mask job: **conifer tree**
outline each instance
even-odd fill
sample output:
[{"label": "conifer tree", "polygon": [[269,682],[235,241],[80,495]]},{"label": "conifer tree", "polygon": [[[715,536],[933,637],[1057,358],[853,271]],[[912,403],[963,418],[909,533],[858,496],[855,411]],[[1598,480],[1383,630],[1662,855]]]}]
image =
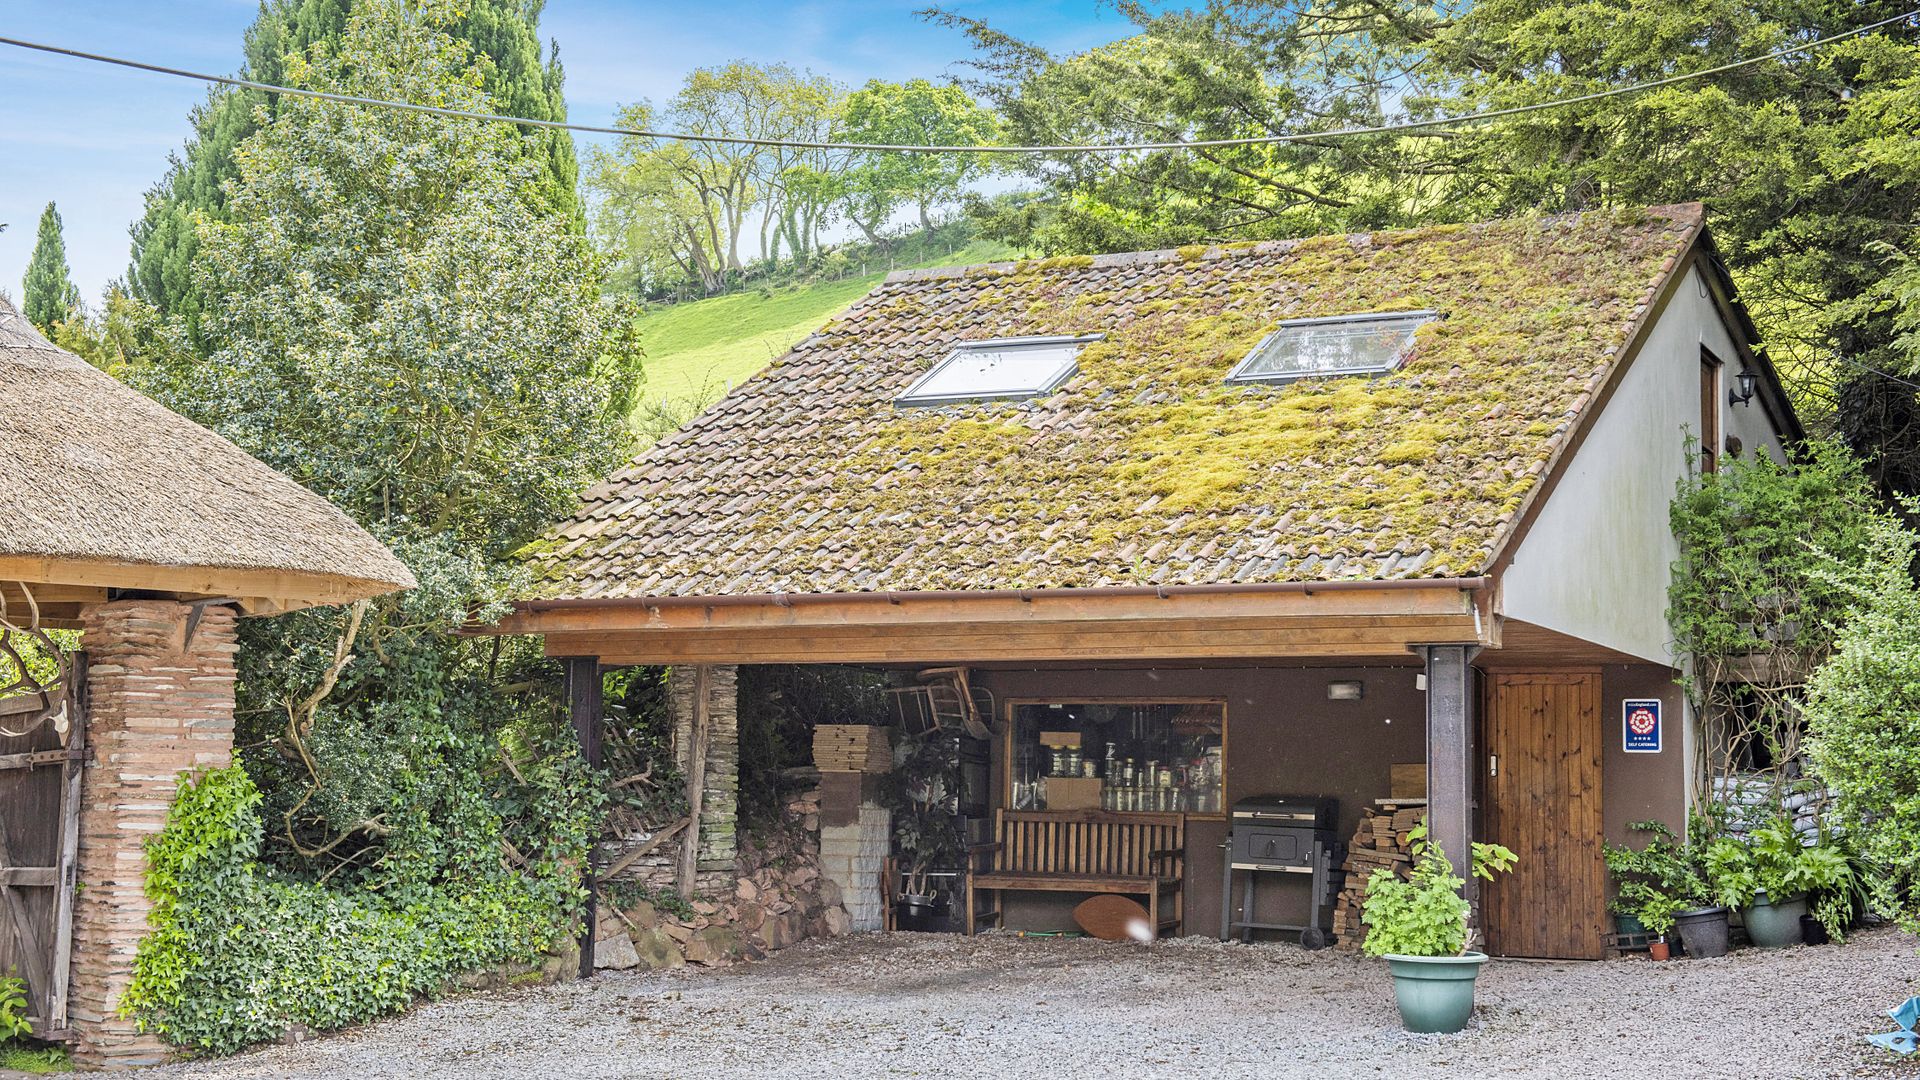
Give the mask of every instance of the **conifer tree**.
[{"label": "conifer tree", "polygon": [[61,219],[54,203],[49,201],[40,219],[36,241],[24,277],[24,315],[44,333],[52,333],[55,323],[66,321],[80,305],[79,291],[71,280],[64,244]]}]

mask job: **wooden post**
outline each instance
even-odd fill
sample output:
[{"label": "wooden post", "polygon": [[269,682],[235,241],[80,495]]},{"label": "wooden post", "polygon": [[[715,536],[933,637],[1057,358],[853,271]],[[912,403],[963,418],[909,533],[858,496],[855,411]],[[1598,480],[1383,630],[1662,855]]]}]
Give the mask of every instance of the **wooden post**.
[{"label": "wooden post", "polygon": [[699,665],[694,668],[693,706],[689,726],[687,754],[686,793],[688,804],[688,826],[683,836],[677,883],[678,894],[684,899],[693,897],[698,866],[701,824],[710,728],[710,666]]},{"label": "wooden post", "polygon": [[1471,902],[1477,893],[1471,870],[1473,771],[1473,728],[1470,660],[1478,647],[1462,645],[1423,645],[1426,661],[1426,732],[1428,779],[1428,824],[1430,837],[1441,845],[1455,873],[1467,882],[1466,895]]},{"label": "wooden post", "polygon": [[[600,766],[603,730],[602,683],[598,657],[567,657],[565,661],[565,687],[570,716],[582,757],[589,766],[596,768]],[[582,878],[587,894],[578,940],[579,952],[579,977],[586,978],[593,974],[598,892],[590,846],[587,862],[582,868]]]},{"label": "wooden post", "polygon": [[76,869],[81,818],[80,812],[88,713],[87,688],[88,654],[80,652],[73,655],[67,691],[70,711],[67,748],[73,756],[63,767],[65,772],[62,801],[61,845],[57,870],[58,877],[53,968],[53,994],[48,1022],[51,1029],[64,1029],[68,1027],[72,968],[73,902],[78,886]]}]

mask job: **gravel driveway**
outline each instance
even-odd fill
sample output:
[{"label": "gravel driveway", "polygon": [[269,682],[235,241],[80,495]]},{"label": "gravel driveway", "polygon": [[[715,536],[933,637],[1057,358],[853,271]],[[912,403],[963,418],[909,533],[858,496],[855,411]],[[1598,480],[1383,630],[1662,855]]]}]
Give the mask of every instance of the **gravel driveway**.
[{"label": "gravel driveway", "polygon": [[1742,1077],[1920,1076],[1920,1062],[1893,1062],[1859,1036],[1889,1027],[1882,1010],[1920,989],[1920,941],[1888,929],[1860,934],[1849,945],[1767,952],[1750,949],[1709,961],[1572,963],[1495,961],[1481,977],[1477,1017],[1460,1036],[1412,1036],[1399,1030],[1387,973],[1378,961],[1281,945],[1230,945],[1192,937],[1146,947],[1090,941],[896,934],[803,943],[761,963],[711,971],[603,975],[589,982],[470,995],[423,1006],[402,1017],[310,1043],[220,1061],[150,1070],[153,1077],[661,1077],[997,1076],[1125,1080],[1147,1077]]}]

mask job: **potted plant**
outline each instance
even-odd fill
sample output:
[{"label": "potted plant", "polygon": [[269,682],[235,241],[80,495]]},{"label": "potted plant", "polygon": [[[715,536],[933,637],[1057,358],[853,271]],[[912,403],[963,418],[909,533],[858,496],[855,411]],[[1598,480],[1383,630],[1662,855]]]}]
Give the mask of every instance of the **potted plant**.
[{"label": "potted plant", "polygon": [[1612,909],[1636,917],[1651,933],[1659,935],[1663,942],[1677,930],[1689,956],[1706,957],[1725,955],[1727,916],[1726,907],[1714,903],[1713,890],[1697,856],[1704,848],[1708,823],[1703,818],[1694,818],[1689,831],[1697,834],[1697,843],[1685,846],[1665,823],[1653,820],[1630,823],[1629,828],[1652,836],[1641,850],[1608,844],[1602,849],[1605,861],[1617,884]]},{"label": "potted plant", "polygon": [[[1394,978],[1396,999],[1404,1027],[1414,1032],[1451,1034],[1462,1030],[1472,1013],[1476,978],[1488,955],[1470,949],[1470,905],[1461,893],[1465,882],[1455,874],[1439,845],[1428,840],[1424,821],[1411,834],[1414,869],[1410,878],[1403,880],[1389,870],[1376,871],[1367,882],[1362,918],[1369,930],[1363,944],[1367,955],[1386,958]],[[1473,874],[1491,881],[1494,873],[1511,869],[1516,855],[1502,846],[1473,844]]]},{"label": "potted plant", "polygon": [[1789,817],[1783,815],[1751,831],[1747,837],[1723,836],[1711,843],[1705,856],[1711,877],[1721,885],[1729,903],[1740,908],[1750,941],[1761,948],[1778,948],[1803,942],[1801,919],[1809,914],[1809,892],[1839,888],[1851,874],[1846,856],[1836,848],[1804,840]]},{"label": "potted plant", "polygon": [[940,899],[932,885],[932,872],[963,866],[964,839],[954,803],[959,786],[957,748],[953,734],[936,730],[903,739],[902,753],[885,785],[886,801],[892,813],[893,846],[903,874],[901,903],[903,915],[919,921],[937,913]]}]

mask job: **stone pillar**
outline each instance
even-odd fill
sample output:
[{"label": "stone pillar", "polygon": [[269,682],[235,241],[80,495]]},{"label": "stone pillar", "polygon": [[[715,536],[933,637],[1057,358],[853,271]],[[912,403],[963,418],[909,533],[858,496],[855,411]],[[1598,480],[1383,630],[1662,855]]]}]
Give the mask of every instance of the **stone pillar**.
[{"label": "stone pillar", "polygon": [[195,622],[190,604],[166,600],[126,600],[90,607],[83,612],[83,647],[88,656],[87,758],[83,773],[76,877],[81,886],[74,902],[70,1006],[74,1061],[83,1067],[121,1069],[165,1060],[166,1045],[118,1015],[120,997],[130,983],[137,944],[146,933],[149,902],[144,891],[145,842],[163,827],[182,772],[227,765],[231,758],[234,703],[236,615],[229,606],[207,605]]},{"label": "stone pillar", "polygon": [[890,842],[890,812],[871,801],[860,804],[849,820],[831,823],[823,810],[820,845],[821,874],[839,887],[843,904],[850,917],[850,929],[856,932],[880,931],[884,926],[884,904],[881,880]]},{"label": "stone pillar", "polygon": [[[738,775],[738,743],[737,668],[732,665],[711,665],[708,677],[708,708],[709,728],[697,860],[703,889],[711,875],[730,889],[735,860]],[[693,665],[673,666],[668,677],[668,703],[673,723],[676,763],[684,775],[688,770],[687,749],[690,742],[696,678]]]}]

